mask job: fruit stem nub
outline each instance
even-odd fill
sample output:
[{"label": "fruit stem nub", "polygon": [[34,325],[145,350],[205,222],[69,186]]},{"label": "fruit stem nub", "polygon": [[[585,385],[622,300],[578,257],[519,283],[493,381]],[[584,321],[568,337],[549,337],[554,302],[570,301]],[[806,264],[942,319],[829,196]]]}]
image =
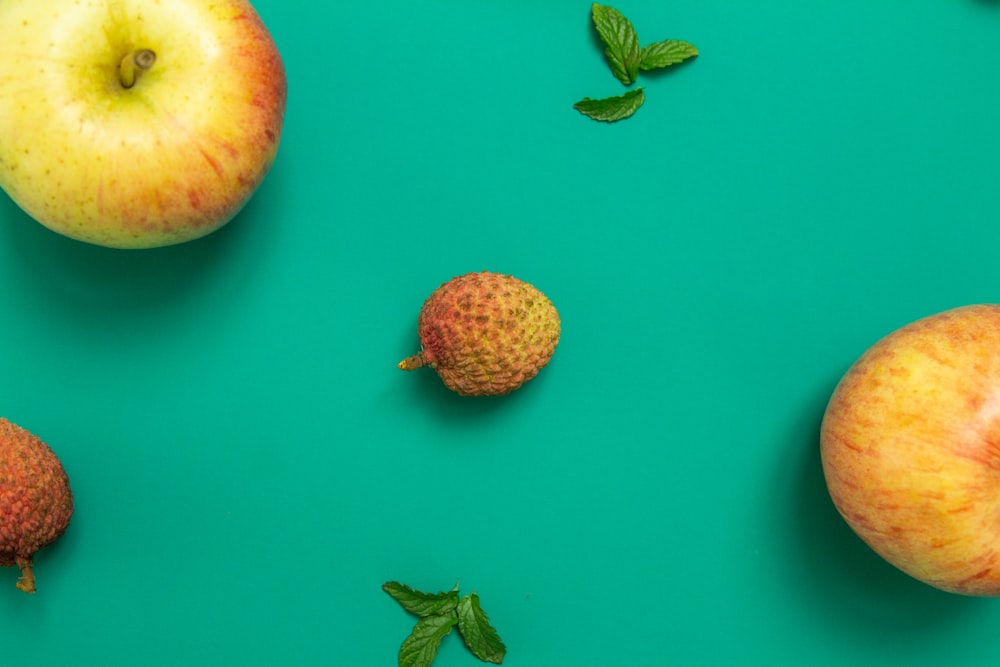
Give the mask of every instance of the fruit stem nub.
[{"label": "fruit stem nub", "polygon": [[155,52],[149,49],[138,49],[129,52],[122,60],[119,67],[119,79],[122,86],[127,89],[132,88],[142,72],[148,71],[152,67],[156,60],[156,56]]},{"label": "fruit stem nub", "polygon": [[27,593],[35,593],[35,580],[32,567],[32,558],[16,557],[16,563],[20,569],[21,575],[16,584],[18,589]]},{"label": "fruit stem nub", "polygon": [[424,356],[422,350],[421,352],[405,359],[398,364],[399,369],[407,371],[417,369],[426,365],[427,361]]}]

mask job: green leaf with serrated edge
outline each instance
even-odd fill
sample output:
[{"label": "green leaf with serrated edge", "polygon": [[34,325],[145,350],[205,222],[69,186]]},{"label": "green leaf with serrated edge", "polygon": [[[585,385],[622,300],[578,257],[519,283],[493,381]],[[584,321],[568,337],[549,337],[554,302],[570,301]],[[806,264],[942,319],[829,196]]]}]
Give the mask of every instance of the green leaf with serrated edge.
[{"label": "green leaf with serrated edge", "polygon": [[594,3],[592,7],[592,17],[596,30],[606,47],[605,54],[612,72],[624,85],[628,86],[634,83],[638,74],[641,51],[637,34],[630,21],[614,8]]},{"label": "green leaf with serrated edge", "polygon": [[573,105],[579,112],[597,121],[613,122],[627,118],[634,114],[643,103],[646,97],[641,87],[619,96],[600,99],[585,98]]},{"label": "green leaf with serrated edge", "polygon": [[679,40],[665,40],[642,47],[639,66],[643,70],[649,70],[667,67],[682,62],[687,59],[698,55],[698,51],[692,44]]},{"label": "green leaf with serrated edge", "polygon": [[444,614],[454,611],[458,605],[459,599],[457,587],[453,591],[430,594],[422,592],[395,581],[384,583],[382,589],[391,596],[407,611],[421,617]]},{"label": "green leaf with serrated edge", "polygon": [[449,634],[458,621],[456,614],[452,612],[447,614],[430,616],[419,619],[412,632],[403,643],[399,651],[398,662],[398,667],[428,667],[433,661],[443,638]]},{"label": "green leaf with serrated edge", "polygon": [[460,599],[458,607],[458,620],[459,630],[465,644],[476,657],[485,662],[501,664],[506,653],[506,648],[495,629],[491,625],[489,619],[481,607],[479,597],[475,592]]}]

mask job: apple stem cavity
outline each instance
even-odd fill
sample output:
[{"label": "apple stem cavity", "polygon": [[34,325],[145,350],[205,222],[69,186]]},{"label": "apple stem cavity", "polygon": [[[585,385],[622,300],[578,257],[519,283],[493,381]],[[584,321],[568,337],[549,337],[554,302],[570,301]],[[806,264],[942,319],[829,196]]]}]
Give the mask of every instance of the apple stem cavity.
[{"label": "apple stem cavity", "polygon": [[122,59],[119,69],[119,79],[123,88],[128,89],[132,88],[142,73],[149,70],[156,61],[156,56],[155,52],[149,49],[137,49],[129,53]]}]

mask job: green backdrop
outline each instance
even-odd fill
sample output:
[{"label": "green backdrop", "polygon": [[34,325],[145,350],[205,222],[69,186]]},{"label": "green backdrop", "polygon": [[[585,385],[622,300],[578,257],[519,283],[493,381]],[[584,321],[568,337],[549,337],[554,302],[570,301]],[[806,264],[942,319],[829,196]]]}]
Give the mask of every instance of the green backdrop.
[{"label": "green backdrop", "polygon": [[[291,88],[283,144],[271,174],[243,213],[221,232],[190,244],[151,251],[113,251],[58,237],[0,198],[0,414],[40,435],[60,456],[72,479],[77,511],[65,537],[36,557],[37,595],[17,592],[15,568],[0,570],[0,640],[7,665],[391,665],[414,621],[379,589],[390,578],[424,589],[476,591],[508,647],[510,667],[710,665],[994,665],[1000,662],[1000,601],[943,594],[902,575],[869,551],[840,520],[826,494],[818,457],[818,425],[839,375],[870,343],[904,323],[961,304],[1000,301],[997,243],[1000,218],[1000,3],[981,0],[652,1],[618,2],[644,40],[685,39],[701,49],[699,59],[642,80],[648,98],[635,117],[609,126],[574,112],[574,101],[623,93],[603,62],[584,0],[293,3],[256,0],[284,56]],[[395,363],[417,350],[416,317],[424,297],[452,275],[482,269],[511,273],[538,285],[560,309],[564,335],[551,365],[522,390],[501,399],[464,399],[448,393],[431,371],[401,374]],[[446,638],[435,667],[479,665],[454,635]]]}]

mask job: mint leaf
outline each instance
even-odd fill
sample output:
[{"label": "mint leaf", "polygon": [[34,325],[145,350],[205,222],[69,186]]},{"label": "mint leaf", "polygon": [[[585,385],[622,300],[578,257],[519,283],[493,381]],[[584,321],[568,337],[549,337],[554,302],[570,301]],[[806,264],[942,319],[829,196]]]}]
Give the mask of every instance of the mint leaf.
[{"label": "mint leaf", "polygon": [[457,587],[452,591],[433,594],[421,592],[398,582],[391,581],[386,583],[382,586],[383,590],[395,599],[407,611],[421,617],[444,614],[454,611],[459,603],[459,599]]},{"label": "mint leaf", "polygon": [[452,612],[446,615],[435,615],[422,618],[417,622],[412,632],[403,643],[399,652],[398,663],[399,667],[428,667],[433,661],[443,638],[449,634],[458,621],[456,614]]},{"label": "mint leaf", "polygon": [[579,112],[597,121],[614,122],[629,117],[635,113],[645,100],[643,89],[639,87],[620,96],[605,98],[596,100],[585,98],[573,105]]},{"label": "mint leaf", "polygon": [[433,594],[423,593],[398,582],[392,581],[384,583],[382,588],[408,611],[420,617],[411,633],[399,648],[398,667],[428,667],[435,658],[443,638],[457,625],[466,647],[481,661],[501,664],[506,654],[506,648],[481,607],[478,595],[474,593],[459,599],[458,586],[452,591]]},{"label": "mint leaf", "polygon": [[649,70],[667,67],[681,62],[687,59],[698,55],[698,51],[692,44],[679,40],[666,40],[647,45],[641,49],[639,67],[643,70]]},{"label": "mint leaf", "polygon": [[634,83],[638,74],[640,59],[640,47],[636,31],[630,21],[614,8],[594,3],[592,7],[592,20],[599,35],[606,47],[605,54],[612,72],[624,85],[628,86]]},{"label": "mint leaf", "polygon": [[474,655],[482,661],[501,664],[506,653],[506,648],[495,629],[491,625],[487,616],[480,606],[479,597],[475,592],[462,598],[458,606],[458,620],[459,630],[465,644]]}]

